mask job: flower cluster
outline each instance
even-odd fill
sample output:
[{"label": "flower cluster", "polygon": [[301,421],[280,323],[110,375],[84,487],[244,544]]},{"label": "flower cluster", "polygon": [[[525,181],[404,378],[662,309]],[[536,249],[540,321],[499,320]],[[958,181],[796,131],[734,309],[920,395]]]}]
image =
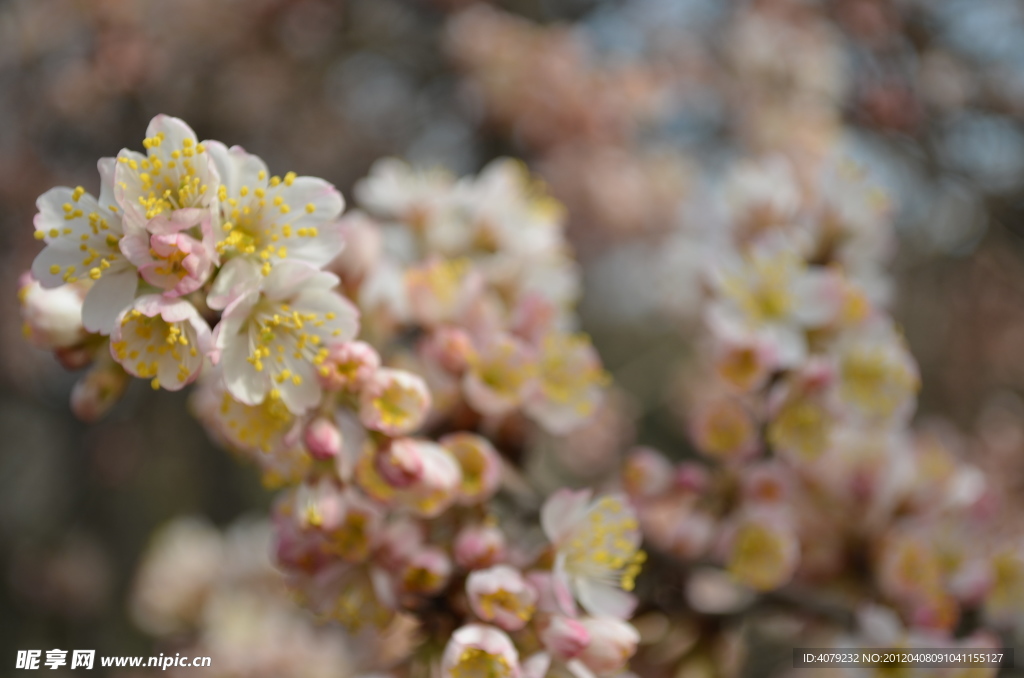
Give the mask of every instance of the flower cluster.
[{"label": "flower cluster", "polygon": [[[343,196],[323,179],[271,175],[260,158],[216,141],[202,141],[180,120],[159,115],[150,125],[141,152],[100,160],[101,188],[98,200],[80,188],[51,190],[38,200],[37,237],[46,242],[22,288],[26,335],[74,368],[92,364],[72,399],[82,418],[97,418],[118,400],[130,375],[149,380],[154,389],[178,390],[195,381],[191,409],[217,442],[260,466],[266,485],[284,488],[273,510],[273,557],[297,597],[320,618],[339,621],[355,632],[368,625],[381,629],[417,623],[423,641],[407,659],[450,675],[543,676],[552,665],[582,676],[618,673],[635,651],[639,634],[627,621],[637,604],[631,592],[645,558],[638,519],[627,496],[560,489],[541,506],[516,467],[529,455],[533,430],[556,436],[577,430],[598,412],[607,378],[590,340],[573,327],[579,277],[563,235],[564,210],[513,160],[498,160],[476,177],[456,181],[441,171],[418,171],[396,160],[381,161],[355,189],[365,211],[343,214]],[[173,623],[161,586],[145,586],[138,600],[146,625]]]},{"label": "flower cluster", "polygon": [[[949,642],[964,617],[982,610],[992,623],[1001,623],[990,613],[1019,591],[1019,559],[1020,550],[987,538],[978,530],[990,500],[982,471],[962,461],[939,430],[909,428],[919,382],[917,367],[885,307],[885,287],[876,284],[891,233],[886,199],[855,166],[839,161],[816,168],[820,186],[799,175],[789,159],[776,157],[737,165],[722,181],[716,210],[725,239],[706,267],[705,333],[698,358],[678,396],[693,446],[707,460],[673,463],[653,449],[636,449],[625,462],[625,486],[639,507],[640,522],[652,548],[671,562],[715,564],[720,570],[694,569],[687,582],[690,605],[704,613],[732,612],[755,604],[757,593],[797,591],[826,600],[889,606],[883,612],[864,615],[905,620],[886,624],[931,637],[936,646]],[[902,642],[902,631],[888,634],[893,646]]]}]

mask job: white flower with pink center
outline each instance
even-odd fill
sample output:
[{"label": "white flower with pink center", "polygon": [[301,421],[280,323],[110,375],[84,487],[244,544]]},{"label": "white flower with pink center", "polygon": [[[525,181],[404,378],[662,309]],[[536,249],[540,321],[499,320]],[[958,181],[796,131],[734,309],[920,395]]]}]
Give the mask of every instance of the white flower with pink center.
[{"label": "white flower with pink center", "polygon": [[471,607],[476,615],[483,621],[494,624],[507,631],[514,631],[523,628],[533,615],[538,597],[537,591],[528,583],[517,569],[506,565],[498,565],[488,569],[475,571],[470,574],[466,583],[466,593]]},{"label": "white flower with pink center", "polygon": [[111,353],[127,372],[137,377],[151,379],[152,388],[162,387],[168,390],[179,390],[196,378],[203,364],[204,358],[211,346],[211,332],[206,322],[191,304],[183,300],[170,300],[158,295],[145,295],[137,299],[118,319],[111,336]]},{"label": "white flower with pink center", "polygon": [[334,290],[338,282],[337,276],[316,270],[307,264],[293,261],[279,264],[260,283],[259,287],[238,297],[226,308],[213,336],[228,390],[237,400],[250,405],[261,404],[266,398],[281,399],[291,412],[301,414],[318,403],[322,393],[317,371],[328,356],[331,345],[351,340],[358,331],[358,313],[354,306]]},{"label": "white flower with pink center", "polygon": [[176,210],[167,215],[159,214],[150,221],[146,230],[130,229],[121,243],[121,248],[128,260],[138,268],[139,273],[146,282],[165,291],[165,296],[176,297],[190,293],[198,289],[210,278],[217,264],[211,225],[211,216],[208,210],[190,208]]},{"label": "white flower with pink center", "polygon": [[451,506],[458,497],[462,474],[457,461],[446,449],[428,440],[402,438],[390,442],[386,447],[371,456],[369,464],[361,463],[357,470],[357,477],[368,493],[380,501],[404,507],[421,517],[430,518],[435,517]]},{"label": "white flower with pink center", "polygon": [[445,649],[442,659],[442,675],[446,678],[517,678],[520,674],[519,655],[514,644],[506,633],[495,627],[483,624],[470,624],[457,629],[452,635]]},{"label": "white flower with pink center", "polygon": [[73,283],[91,284],[86,294],[82,308],[82,321],[86,330],[107,335],[113,328],[118,314],[130,305],[136,293],[138,282],[137,270],[125,257],[120,248],[123,231],[121,213],[114,199],[113,182],[115,162],[113,158],[103,158],[98,163],[101,179],[100,198],[95,198],[81,187],[73,189],[64,187],[53,188],[42,195],[37,201],[38,212],[34,220],[36,238],[45,242],[47,246],[37,255],[32,267],[32,275],[46,290]]},{"label": "white flower with pink center", "polygon": [[541,522],[545,533],[556,549],[554,584],[559,588],[568,587],[585,610],[596,616],[629,617],[635,606],[636,600],[630,593],[646,556],[640,549],[641,534],[635,512],[624,495],[606,495],[592,501],[590,490],[577,491],[562,489],[551,495],[542,509]]}]

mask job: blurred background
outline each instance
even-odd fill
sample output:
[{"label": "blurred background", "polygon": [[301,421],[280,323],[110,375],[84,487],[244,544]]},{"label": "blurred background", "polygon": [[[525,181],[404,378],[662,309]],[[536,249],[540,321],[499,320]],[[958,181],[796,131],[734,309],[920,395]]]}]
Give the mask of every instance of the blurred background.
[{"label": "blurred background", "polygon": [[31,228],[35,198],[55,184],[98,189],[95,159],[140,146],[148,120],[159,112],[182,117],[203,137],[242,145],[276,170],[325,177],[347,194],[376,158],[390,155],[467,174],[501,155],[521,156],[570,210],[570,237],[586,280],[582,319],[619,386],[614,407],[583,445],[608,464],[633,442],[684,451],[690,446],[673,407],[674,369],[686,363],[701,295],[702,194],[718,170],[739,156],[840,145],[889,193],[896,210],[897,248],[880,283],[922,369],[919,418],[954,430],[968,454],[1002,484],[1007,534],[1019,534],[1024,477],[1024,12],[1020,0],[528,0],[475,4],[454,0],[0,0],[0,287],[3,318],[0,341],[0,656],[12,658],[18,648],[96,648],[100,654],[149,654],[153,642],[132,624],[127,602],[138,560],[156,527],[177,516],[199,513],[220,526],[266,507],[271,499],[255,472],[214,447],[187,411],[186,398],[141,384],[102,422],[86,427],[71,416],[67,397],[76,377],[22,340],[16,282],[40,248]]}]

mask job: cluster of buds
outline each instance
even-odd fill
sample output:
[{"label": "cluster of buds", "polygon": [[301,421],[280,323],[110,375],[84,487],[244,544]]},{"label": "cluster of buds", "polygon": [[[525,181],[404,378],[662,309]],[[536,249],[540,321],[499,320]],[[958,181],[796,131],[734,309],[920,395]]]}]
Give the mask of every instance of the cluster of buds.
[{"label": "cluster of buds", "polygon": [[[898,624],[950,641],[965,612],[991,610],[1020,587],[1019,564],[1019,546],[1008,557],[978,530],[991,503],[982,472],[960,460],[938,432],[909,428],[919,382],[916,365],[885,307],[886,287],[877,284],[891,231],[886,200],[859,169],[843,161],[817,168],[806,178],[783,156],[737,165],[724,179],[717,204],[724,243],[706,267],[705,333],[698,352],[699,369],[689,370],[680,394],[691,442],[705,460],[674,463],[650,448],[637,449],[628,457],[624,477],[651,548],[673,562],[713,564],[721,570],[694,569],[689,589],[691,606],[708,613],[734,612],[758,601],[757,594],[778,591],[815,592],[823,600],[845,599],[887,607]],[[895,644],[902,636],[894,631],[888,639]]]},{"label": "cluster of buds", "polygon": [[639,634],[628,622],[636,603],[631,591],[644,560],[639,522],[626,495],[559,490],[541,507],[530,491],[503,492],[530,451],[531,430],[562,436],[588,422],[600,404],[607,377],[588,338],[573,330],[579,276],[563,237],[564,211],[516,161],[498,160],[476,177],[457,181],[438,171],[421,172],[394,160],[381,161],[355,189],[365,211],[341,216],[345,204],[339,191],[320,178],[270,175],[260,158],[216,141],[200,141],[183,121],[159,115],[150,125],[142,154],[129,151],[100,161],[101,188],[98,200],[81,189],[53,189],[38,200],[37,237],[46,243],[22,289],[26,334],[39,345],[56,351],[68,367],[92,366],[80,384],[77,412],[90,420],[101,415],[122,395],[129,375],[147,379],[154,389],[178,390],[195,381],[190,407],[217,442],[261,467],[266,485],[283,489],[273,511],[274,560],[298,598],[317,615],[359,629],[417,622],[424,639],[406,660],[451,675],[542,676],[554,665],[584,676],[620,672],[635,650]]}]

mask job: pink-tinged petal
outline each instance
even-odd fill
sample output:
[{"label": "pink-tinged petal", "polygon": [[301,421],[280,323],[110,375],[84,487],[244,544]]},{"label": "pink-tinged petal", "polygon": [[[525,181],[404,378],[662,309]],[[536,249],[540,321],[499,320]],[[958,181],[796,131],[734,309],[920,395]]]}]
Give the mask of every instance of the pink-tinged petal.
[{"label": "pink-tinged petal", "polygon": [[566,488],[562,488],[551,495],[545,503],[541,511],[541,524],[545,534],[551,542],[556,544],[563,540],[579,523],[585,516],[592,494],[591,490],[587,489],[576,491]]},{"label": "pink-tinged petal", "polygon": [[142,266],[151,263],[153,260],[149,251],[150,247],[150,238],[148,232],[133,229],[121,239],[119,245],[120,250],[127,260],[136,266]]},{"label": "pink-tinged petal", "polygon": [[213,310],[223,310],[234,300],[240,296],[259,288],[262,278],[259,265],[250,259],[239,257],[235,257],[227,262],[222,268],[214,281],[207,299],[207,303]]},{"label": "pink-tinged petal", "polygon": [[108,335],[113,328],[119,314],[133,302],[138,285],[138,277],[134,269],[126,269],[116,273],[108,273],[95,282],[87,294],[83,306],[83,325],[88,331]]},{"label": "pink-tinged petal", "polygon": [[613,617],[619,619],[628,619],[636,608],[637,600],[633,595],[611,585],[591,579],[583,578],[575,578],[573,582],[575,591],[580,604],[589,614],[598,617]]}]

